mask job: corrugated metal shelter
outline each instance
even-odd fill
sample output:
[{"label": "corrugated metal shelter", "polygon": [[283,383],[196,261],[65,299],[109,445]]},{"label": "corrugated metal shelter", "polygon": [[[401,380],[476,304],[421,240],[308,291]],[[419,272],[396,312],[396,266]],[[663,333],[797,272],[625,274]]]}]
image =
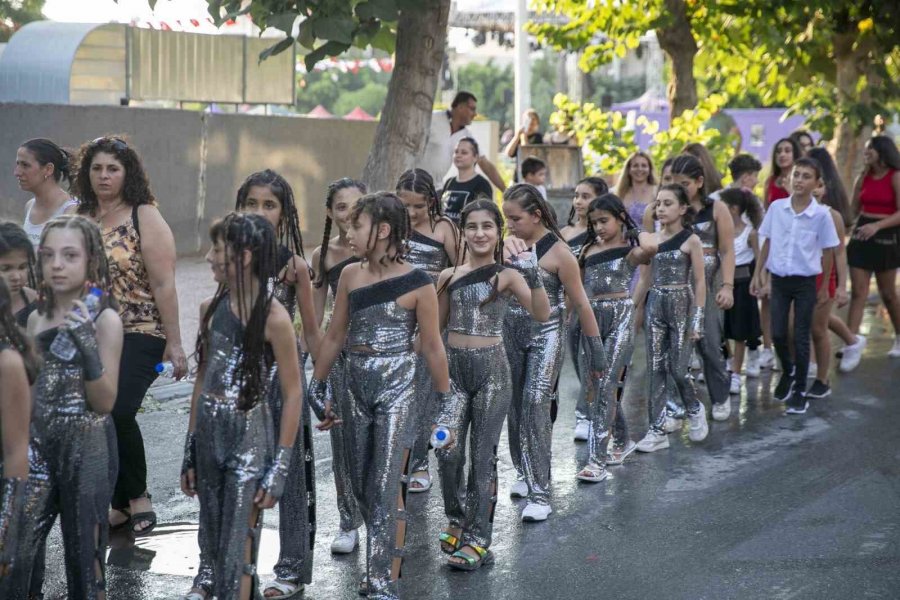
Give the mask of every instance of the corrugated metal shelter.
[{"label": "corrugated metal shelter", "polygon": [[41,21],[27,24],[13,36],[0,57],[0,102],[17,102],[63,104],[116,105],[133,101],[153,101],[214,102],[260,104],[293,104],[295,96],[295,47],[260,63],[259,54],[278,40],[222,35],[214,35],[141,29],[122,24],[89,24]]}]

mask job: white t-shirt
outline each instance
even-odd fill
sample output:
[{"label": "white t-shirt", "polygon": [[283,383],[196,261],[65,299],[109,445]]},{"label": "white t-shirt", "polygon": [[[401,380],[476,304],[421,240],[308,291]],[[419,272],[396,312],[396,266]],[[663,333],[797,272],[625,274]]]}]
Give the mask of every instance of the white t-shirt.
[{"label": "white t-shirt", "polygon": [[419,164],[420,168],[424,169],[431,174],[436,185],[444,181],[453,164],[453,153],[459,140],[466,137],[474,137],[468,128],[464,127],[454,133],[451,133],[451,119],[450,112],[446,110],[433,111],[428,138],[423,156]]}]

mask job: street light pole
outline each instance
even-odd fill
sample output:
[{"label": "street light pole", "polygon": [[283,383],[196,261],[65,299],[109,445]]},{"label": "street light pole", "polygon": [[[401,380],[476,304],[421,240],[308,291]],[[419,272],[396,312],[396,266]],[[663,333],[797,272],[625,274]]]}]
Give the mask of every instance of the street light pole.
[{"label": "street light pole", "polygon": [[521,121],[522,114],[530,105],[530,47],[528,34],[525,30],[525,25],[528,19],[528,13],[527,0],[516,0],[515,25],[515,61],[514,66],[515,88],[515,98],[514,103],[516,131],[524,125]]}]

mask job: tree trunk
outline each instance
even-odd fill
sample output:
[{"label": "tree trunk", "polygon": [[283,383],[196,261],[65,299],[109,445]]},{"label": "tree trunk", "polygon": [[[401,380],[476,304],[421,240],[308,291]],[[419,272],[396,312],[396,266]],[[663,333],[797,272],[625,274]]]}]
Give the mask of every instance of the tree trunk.
[{"label": "tree trunk", "polygon": [[[858,92],[857,84],[861,76],[866,75],[870,85],[874,85],[869,68],[869,49],[866,44],[858,44],[856,31],[847,33],[837,33],[832,36],[836,69],[837,100],[839,109],[846,109],[855,104],[865,104],[870,101],[867,84]],[[856,123],[844,115],[845,110],[839,110],[831,148],[835,162],[846,189],[850,192],[856,176],[862,168],[862,152],[865,142],[871,134],[872,123]]]},{"label": "tree trunk", "polygon": [[370,190],[392,190],[401,172],[413,167],[425,149],[443,57],[445,51],[451,0],[428,0],[421,9],[401,12],[398,24],[394,69],[389,85],[384,107],[362,177]]},{"label": "tree trunk", "polygon": [[672,19],[669,25],[656,31],[660,46],[672,62],[672,77],[668,85],[667,93],[670,111],[670,121],[684,111],[695,108],[697,104],[696,82],[693,71],[695,58],[698,49],[687,14],[684,0],[665,0],[665,6]]}]

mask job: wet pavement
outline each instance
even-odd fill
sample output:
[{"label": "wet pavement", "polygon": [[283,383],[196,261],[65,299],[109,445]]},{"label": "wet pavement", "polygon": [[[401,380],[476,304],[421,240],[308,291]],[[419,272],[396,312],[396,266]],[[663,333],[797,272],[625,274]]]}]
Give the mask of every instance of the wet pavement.
[{"label": "wet pavement", "polygon": [[[885,358],[890,342],[885,315],[869,306],[863,332],[871,336],[861,365],[852,375],[832,373],[833,395],[813,402],[806,417],[786,417],[770,395],[775,383],[769,371],[732,399],[733,413],[728,423],[710,423],[710,436],[700,445],[689,442],[686,431],[670,435],[672,448],[649,455],[632,455],[622,467],[611,467],[612,478],[600,484],[577,483],[573,476],[587,453],[584,444],[573,442],[575,378],[568,361],[561,377],[561,407],[553,438],[553,513],[545,523],[522,524],[517,517],[522,505],[507,495],[514,476],[504,430],[499,466],[500,486],[494,533],[495,564],[474,573],[450,572],[436,538],[445,523],[439,491],[410,495],[411,520],[401,590],[404,599],[567,598],[893,598],[900,597],[900,447],[896,424],[900,418],[900,360]],[[112,600],[170,599],[186,592],[197,565],[196,528],[198,505],[178,490],[182,441],[187,424],[188,400],[179,393],[162,394],[162,386],[139,417],[147,449],[150,484],[161,525],[150,535],[134,541],[126,534],[111,537],[107,586]],[[341,557],[330,556],[329,543],[338,526],[329,442],[325,433],[315,433],[318,516],[314,577],[304,597],[318,599],[352,599],[365,565],[364,550]],[[199,301],[212,292],[211,279],[201,260],[179,261],[179,290],[186,341],[194,339]],[[639,439],[646,429],[644,339],[640,336],[624,404],[632,438]],[[58,526],[49,541],[46,598],[66,597]],[[277,516],[274,509],[266,514],[259,568],[265,582],[277,557]]]}]

